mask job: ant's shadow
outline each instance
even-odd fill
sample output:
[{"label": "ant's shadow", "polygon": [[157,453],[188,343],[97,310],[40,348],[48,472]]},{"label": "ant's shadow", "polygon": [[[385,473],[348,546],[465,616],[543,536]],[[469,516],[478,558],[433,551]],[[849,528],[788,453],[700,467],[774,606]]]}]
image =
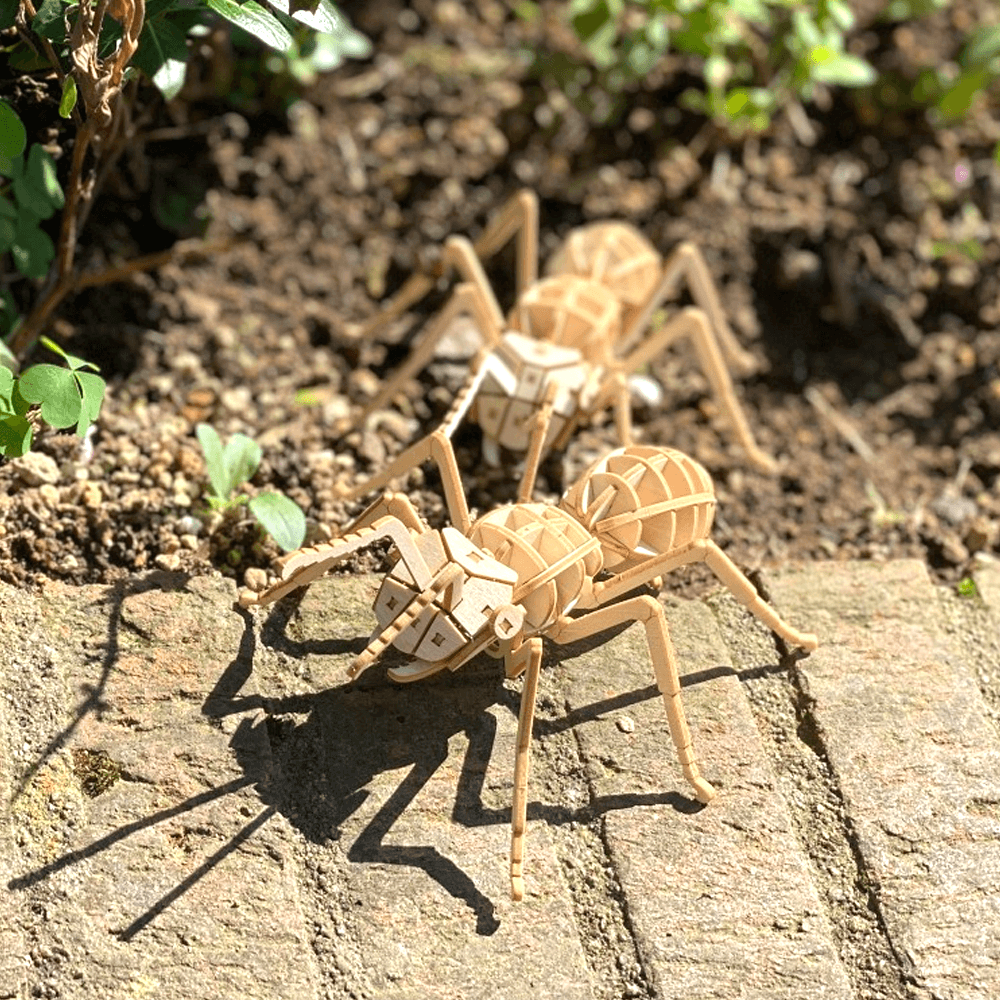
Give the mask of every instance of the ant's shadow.
[{"label": "ant's shadow", "polygon": [[[350,861],[417,867],[472,910],[479,934],[492,934],[500,927],[494,904],[459,864],[434,846],[387,843],[387,836],[453,751],[452,737],[464,736],[465,749],[452,804],[452,820],[467,828],[509,824],[514,742],[509,762],[493,759],[498,727],[496,708],[518,715],[519,692],[504,684],[502,664],[485,658],[464,668],[460,675],[448,674],[411,685],[395,685],[386,678],[382,667],[372,668],[356,682],[306,694],[272,698],[240,694],[251,673],[258,642],[297,659],[321,645],[327,654],[359,653],[367,640],[294,642],[284,631],[289,609],[281,602],[257,634],[247,612],[241,649],[203,705],[204,714],[217,718],[259,705],[267,714],[257,725],[266,726],[274,763],[267,778],[256,785],[264,802],[282,813],[310,842],[323,845],[340,840]],[[529,802],[528,819],[557,825],[587,821],[604,812],[646,804],[667,804],[685,813],[700,808],[693,799],[669,792],[618,796],[576,808]],[[405,774],[359,832],[351,819],[367,801],[380,774],[400,770]],[[574,712],[572,719],[538,720],[535,737],[602,715],[611,706],[599,703]],[[253,742],[233,737],[232,748],[246,772],[260,776],[259,757],[244,757],[240,748]],[[488,775],[503,783],[502,806],[490,807],[483,803]],[[659,697],[654,686],[635,693],[629,701]]]}]

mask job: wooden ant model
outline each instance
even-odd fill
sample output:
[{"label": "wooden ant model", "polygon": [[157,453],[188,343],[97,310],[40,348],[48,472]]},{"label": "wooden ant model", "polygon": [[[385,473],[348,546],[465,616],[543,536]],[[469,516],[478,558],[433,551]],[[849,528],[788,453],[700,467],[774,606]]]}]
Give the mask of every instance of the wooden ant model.
[{"label": "wooden ant model", "polygon": [[[665,260],[636,228],[621,222],[597,222],[573,231],[550,261],[548,277],[538,280],[538,201],[535,193],[522,189],[500,211],[475,244],[457,235],[447,239],[437,276],[413,275],[386,309],[364,327],[365,336],[406,310],[434,287],[436,278],[455,268],[463,279],[442,311],[419,338],[409,358],[365,409],[362,419],[385,405],[411,376],[429,361],[440,339],[457,316],[471,315],[486,343],[471,363],[471,374],[436,433],[450,437],[467,414],[482,428],[484,457],[492,465],[499,465],[500,447],[528,457],[522,500],[529,497],[538,463],[547,451],[563,449],[578,424],[612,407],[620,443],[631,444],[631,414],[627,378],[679,338],[689,336],[717,400],[751,461],[767,472],[776,471],[775,461],[758,447],[737,399],[722,353],[739,369],[749,371],[754,361],[739,346],[727,322],[706,264],[695,245],[683,243]],[[481,264],[516,236],[517,301],[506,322]],[[391,481],[429,457],[430,434],[395,458],[389,465],[357,488],[340,490],[340,496],[353,500]],[[655,310],[675,293],[682,277],[687,282],[697,307],[684,308],[650,336],[643,338]]]},{"label": "wooden ant model", "polygon": [[291,553],[281,560],[281,580],[262,592],[242,591],[240,605],[266,604],[316,580],[346,555],[388,537],[399,554],[373,604],[379,627],[347,672],[354,679],[391,645],[414,659],[388,672],[398,682],[416,681],[445,669],[454,671],[483,650],[504,658],[507,678],[525,674],[519,715],[513,796],[510,874],[513,899],[523,898],[523,847],[530,740],[544,635],[562,645],[628,622],[643,622],[653,667],[682,769],[699,801],[707,803],[716,793],[696,764],[681,699],[681,685],[663,606],[651,595],[621,598],[678,566],[703,561],[744,606],[787,642],[811,651],[817,646],[817,637],[791,628],[757,593],[739,569],[708,536],[717,502],[708,473],[690,457],[672,449],[636,446],[617,449],[588,468],[557,505],[524,502],[498,507],[472,523],[450,440],[439,438],[433,455],[440,468],[452,525],[435,531],[422,520],[405,495],[387,493],[364,512],[340,539]]}]

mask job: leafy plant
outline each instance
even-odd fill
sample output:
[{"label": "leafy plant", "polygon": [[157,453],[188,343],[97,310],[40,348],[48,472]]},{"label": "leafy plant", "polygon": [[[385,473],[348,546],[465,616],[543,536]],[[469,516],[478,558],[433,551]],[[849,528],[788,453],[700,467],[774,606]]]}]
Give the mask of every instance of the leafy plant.
[{"label": "leafy plant", "polygon": [[261,448],[250,438],[240,433],[233,434],[224,446],[217,432],[209,425],[200,422],[196,427],[196,434],[202,449],[208,471],[211,490],[206,500],[212,510],[230,510],[245,504],[264,530],[269,533],[283,550],[290,551],[301,546],[305,536],[306,522],[301,508],[289,498],[277,493],[265,492],[252,498],[242,493],[234,496],[238,487],[252,478],[260,464],[262,456]]},{"label": "leafy plant", "polygon": [[931,106],[942,121],[952,122],[962,119],[971,109],[979,96],[1000,80],[1000,25],[987,25],[977,29],[970,34],[958,58],[957,74],[954,64],[924,69],[918,76],[913,89],[913,97],[918,103]]},{"label": "leafy plant", "polygon": [[[222,19],[290,60],[293,73],[305,74],[326,67],[335,58],[331,46],[343,57],[369,54],[367,40],[352,29],[331,0],[231,0],[40,0],[0,0],[0,31],[19,24],[22,37],[5,51],[11,66],[22,73],[54,74],[62,88],[58,114],[73,121],[76,129],[64,189],[59,186],[51,156],[34,144],[23,161],[26,132],[12,106],[0,104],[0,174],[10,179],[0,192],[0,252],[10,249],[19,273],[28,278],[46,278],[39,299],[7,341],[14,354],[19,356],[35,342],[64,298],[80,288],[120,279],[130,271],[163,263],[159,255],[108,270],[106,277],[75,275],[73,265],[78,231],[87,217],[99,180],[125,148],[140,77],[147,77],[167,100],[179,96],[194,48],[188,42],[207,32],[209,23]],[[61,208],[62,212],[56,243],[37,225]],[[305,35],[318,32],[326,41],[311,53]]]},{"label": "leafy plant", "polygon": [[59,346],[47,338],[42,338],[43,345],[64,359],[68,368],[45,363],[32,366],[18,376],[4,364],[0,364],[0,456],[17,457],[30,450],[33,431],[26,414],[33,404],[39,405],[41,419],[56,429],[72,427],[81,438],[99,414],[106,389],[105,380],[95,373],[98,369],[93,364],[63,351]]},{"label": "leafy plant", "polygon": [[[56,251],[50,237],[40,226],[40,222],[49,218],[64,205],[64,196],[58,181],[54,162],[50,154],[37,144],[32,145],[25,156],[27,137],[24,125],[8,102],[0,101],[0,179],[0,222],[0,254],[11,253],[16,269],[25,277],[36,278],[45,276]],[[4,317],[0,317],[0,332],[5,332],[4,321],[8,310],[4,308]]]},{"label": "leafy plant", "polygon": [[855,21],[846,0],[569,0],[567,15],[575,32],[601,76],[598,84],[616,93],[646,76],[668,51],[693,58],[700,66],[705,89],[686,91],[683,100],[689,108],[702,112],[734,134],[766,129],[774,112],[796,100],[812,101],[820,89],[829,86],[861,87],[875,82],[875,70],[865,59],[846,51],[845,36]]},{"label": "leafy plant", "polygon": [[973,598],[978,596],[978,588],[973,578],[969,577],[964,577],[957,585],[956,589],[959,596],[969,598]]}]

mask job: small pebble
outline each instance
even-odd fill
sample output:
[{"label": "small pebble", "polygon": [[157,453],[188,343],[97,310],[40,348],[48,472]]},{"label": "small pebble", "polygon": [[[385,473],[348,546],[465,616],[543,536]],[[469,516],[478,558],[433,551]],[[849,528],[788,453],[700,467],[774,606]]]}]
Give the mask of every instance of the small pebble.
[{"label": "small pebble", "polygon": [[630,716],[622,716],[616,721],[616,725],[619,730],[624,733],[634,733],[636,726],[635,722]]},{"label": "small pebble", "polygon": [[175,528],[178,534],[182,536],[188,535],[199,536],[202,531],[203,525],[200,519],[192,515],[185,515],[176,521]]},{"label": "small pebble", "polygon": [[267,582],[267,574],[263,569],[256,567],[251,567],[246,570],[244,577],[244,581],[247,588],[256,593],[262,592],[266,588]]},{"label": "small pebble", "polygon": [[19,479],[27,486],[40,486],[44,484],[57,484],[60,478],[59,468],[54,459],[47,455],[39,452],[31,452],[14,459],[10,463],[10,468]]}]

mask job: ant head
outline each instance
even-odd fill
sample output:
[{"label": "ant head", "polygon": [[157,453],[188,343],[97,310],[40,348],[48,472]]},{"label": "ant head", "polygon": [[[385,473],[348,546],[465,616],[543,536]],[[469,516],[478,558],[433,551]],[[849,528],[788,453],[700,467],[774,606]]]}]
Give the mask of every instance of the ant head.
[{"label": "ant head", "polygon": [[363,653],[355,661],[349,673],[355,677],[390,644],[415,661],[389,671],[391,678],[401,681],[417,680],[447,667],[455,669],[494,639],[513,638],[523,625],[523,614],[511,603],[517,575],[467,539],[452,526],[439,531],[430,530],[414,539],[419,561],[404,551],[383,581],[374,605],[379,627]]}]

